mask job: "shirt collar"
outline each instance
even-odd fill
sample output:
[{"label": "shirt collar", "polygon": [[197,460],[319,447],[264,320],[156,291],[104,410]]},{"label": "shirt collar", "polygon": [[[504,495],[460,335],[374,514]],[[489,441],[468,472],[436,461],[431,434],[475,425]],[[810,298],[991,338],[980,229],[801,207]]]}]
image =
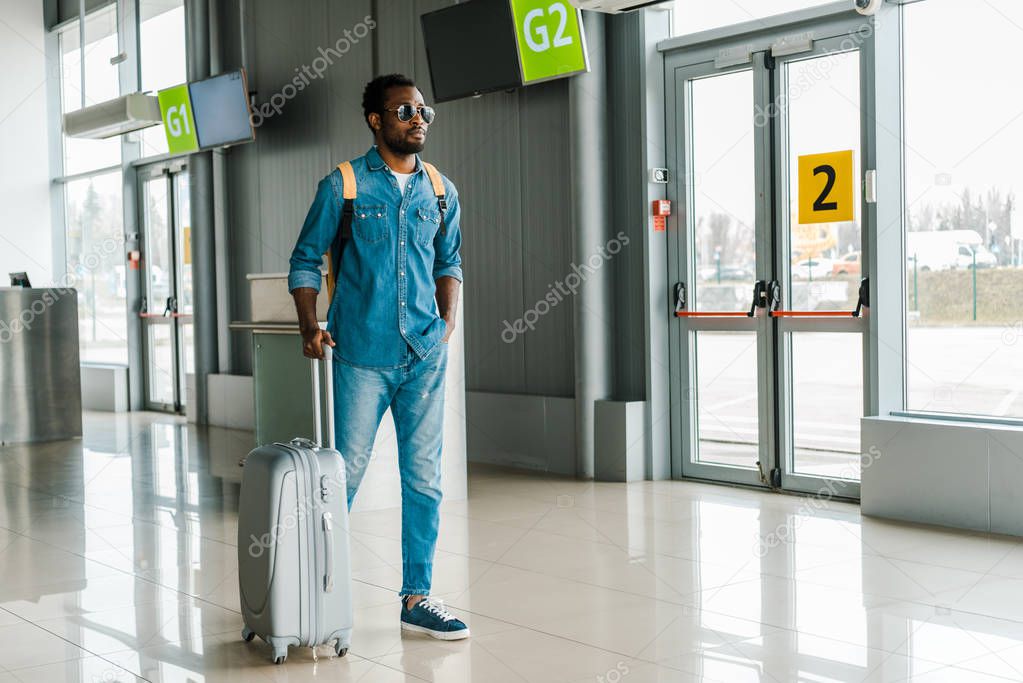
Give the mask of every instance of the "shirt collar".
[{"label": "shirt collar", "polygon": [[[374,171],[382,169],[386,167],[386,164],[379,153],[376,145],[373,145],[369,150],[366,155],[369,168]],[[413,174],[420,172],[422,169],[422,163],[418,153],[415,156],[415,167]]]}]

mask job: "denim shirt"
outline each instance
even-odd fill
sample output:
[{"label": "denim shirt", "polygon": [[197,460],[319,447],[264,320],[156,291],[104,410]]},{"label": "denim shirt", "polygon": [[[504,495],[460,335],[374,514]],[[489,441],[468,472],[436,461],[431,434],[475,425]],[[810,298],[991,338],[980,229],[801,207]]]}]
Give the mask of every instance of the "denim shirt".
[{"label": "denim shirt", "polygon": [[[460,252],[460,205],[455,187],[447,177],[443,178],[446,193],[445,234],[441,234],[438,201],[420,158],[416,157],[415,169],[401,194],[396,180],[374,146],[363,156],[352,161],[357,187],[351,238],[345,246],[328,315],[328,330],[336,343],[335,356],[353,365],[376,368],[397,368],[407,363],[409,349],[424,360],[445,335],[447,325],[437,312],[435,279],[448,275],[462,281]],[[336,168],[320,182],[291,257],[288,281],[289,291],[302,287],[320,290],[322,255],[328,250],[340,226],[343,202],[341,173]]]}]

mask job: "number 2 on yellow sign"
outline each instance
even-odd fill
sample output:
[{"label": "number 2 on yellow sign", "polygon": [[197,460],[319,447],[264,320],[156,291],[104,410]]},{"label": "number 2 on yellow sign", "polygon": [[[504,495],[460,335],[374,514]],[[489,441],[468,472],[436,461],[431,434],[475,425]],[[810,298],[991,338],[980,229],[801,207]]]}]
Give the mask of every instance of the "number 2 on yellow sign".
[{"label": "number 2 on yellow sign", "polygon": [[799,156],[798,161],[798,220],[800,224],[824,223],[853,221],[855,217],[854,167],[853,150]]}]

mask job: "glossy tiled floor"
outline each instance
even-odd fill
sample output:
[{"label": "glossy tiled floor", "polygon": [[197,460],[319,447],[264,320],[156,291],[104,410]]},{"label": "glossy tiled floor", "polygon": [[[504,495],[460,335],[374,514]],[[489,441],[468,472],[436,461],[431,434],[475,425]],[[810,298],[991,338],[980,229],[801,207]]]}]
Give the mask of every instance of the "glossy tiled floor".
[{"label": "glossy tiled floor", "polygon": [[469,641],[445,642],[400,635],[395,590],[400,582],[399,510],[356,513],[351,520],[356,621],[351,654],[342,660],[293,648],[285,666],[272,666],[265,644],[241,642],[236,567],[237,459],[249,447],[249,433],[196,429],[168,417],[91,415],[82,441],[0,449],[0,682],[119,681],[404,681],[593,681],[605,683],[660,681],[1023,681],[1023,544],[1014,539],[957,533],[863,519],[855,506],[681,482],[598,484],[479,468],[471,470],[469,501],[446,502],[435,568],[435,590],[474,630]]}]

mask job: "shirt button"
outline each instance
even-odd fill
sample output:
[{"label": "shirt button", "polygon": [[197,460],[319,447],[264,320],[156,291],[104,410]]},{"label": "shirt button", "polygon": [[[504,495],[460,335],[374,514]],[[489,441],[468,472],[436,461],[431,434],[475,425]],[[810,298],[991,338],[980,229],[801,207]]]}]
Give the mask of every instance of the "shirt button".
[{"label": "shirt button", "polygon": [[399,271],[399,274],[400,276],[404,274],[403,271]]},{"label": "shirt button", "polygon": [[404,241],[403,240],[399,242],[399,245],[402,246],[404,245]]},{"label": "shirt button", "polygon": [[403,306],[405,306],[405,302],[403,300],[400,305]]}]

